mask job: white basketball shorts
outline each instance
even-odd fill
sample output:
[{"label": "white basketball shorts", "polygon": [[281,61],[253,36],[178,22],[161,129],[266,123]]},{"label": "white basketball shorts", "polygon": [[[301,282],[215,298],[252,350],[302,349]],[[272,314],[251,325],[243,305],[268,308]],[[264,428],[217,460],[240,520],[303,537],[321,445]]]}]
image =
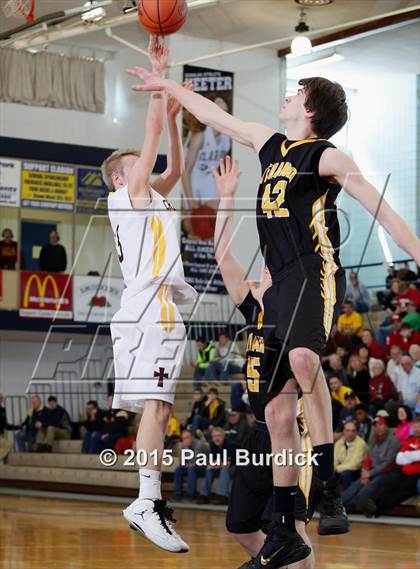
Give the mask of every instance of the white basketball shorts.
[{"label": "white basketball shorts", "polygon": [[[137,412],[143,407],[145,400],[161,400],[173,404],[175,396],[176,386],[180,374],[186,343],[186,330],[181,316],[177,307],[172,301],[170,289],[167,285],[161,285],[151,301],[149,288],[147,294],[141,293],[129,299],[114,316],[111,323],[111,330],[114,358],[115,386],[113,407],[130,411]],[[142,298],[148,298],[147,303],[142,302]]]}]

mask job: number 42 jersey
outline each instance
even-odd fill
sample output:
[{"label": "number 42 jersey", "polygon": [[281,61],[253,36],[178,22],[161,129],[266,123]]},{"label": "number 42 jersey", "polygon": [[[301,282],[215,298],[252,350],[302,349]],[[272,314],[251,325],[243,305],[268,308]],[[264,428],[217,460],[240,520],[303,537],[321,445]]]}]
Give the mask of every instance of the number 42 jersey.
[{"label": "number 42 jersey", "polygon": [[298,259],[305,256],[311,256],[330,266],[340,267],[339,257],[340,235],[337,213],[336,202],[340,187],[319,176],[319,163],[322,153],[328,148],[336,148],[327,140],[321,139],[289,140],[282,134],[276,133],[264,144],[259,153],[262,170],[257,202],[257,224],[262,251],[274,282],[284,270]]}]

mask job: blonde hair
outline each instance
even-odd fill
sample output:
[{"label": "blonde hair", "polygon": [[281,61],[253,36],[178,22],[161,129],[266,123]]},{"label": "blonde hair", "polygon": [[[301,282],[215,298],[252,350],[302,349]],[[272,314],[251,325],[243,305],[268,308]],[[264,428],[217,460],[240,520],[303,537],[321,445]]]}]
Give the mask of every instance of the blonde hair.
[{"label": "blonde hair", "polygon": [[128,148],[127,149],[117,150],[113,152],[110,156],[108,156],[101,166],[101,170],[103,179],[110,192],[115,191],[115,187],[112,178],[112,173],[116,171],[121,171],[121,158],[130,155],[134,155],[139,157],[141,153],[139,149]]}]

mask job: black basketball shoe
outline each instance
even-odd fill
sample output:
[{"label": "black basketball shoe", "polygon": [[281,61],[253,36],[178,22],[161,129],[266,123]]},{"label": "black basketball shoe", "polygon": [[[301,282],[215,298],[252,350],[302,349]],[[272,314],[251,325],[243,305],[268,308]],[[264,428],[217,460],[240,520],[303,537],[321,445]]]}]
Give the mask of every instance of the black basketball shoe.
[{"label": "black basketball shoe", "polygon": [[309,556],[311,552],[311,548],[304,542],[302,538],[297,532],[283,525],[276,521],[272,521],[268,528],[268,533],[264,544],[261,550],[255,558],[242,565],[239,569],[276,569],[302,560]]},{"label": "black basketball shoe", "polygon": [[346,512],[342,502],[340,490],[339,482],[335,477],[331,477],[324,485],[320,492],[319,501],[319,505],[320,521],[318,531],[319,535],[326,535],[343,534],[350,531],[350,526]]}]

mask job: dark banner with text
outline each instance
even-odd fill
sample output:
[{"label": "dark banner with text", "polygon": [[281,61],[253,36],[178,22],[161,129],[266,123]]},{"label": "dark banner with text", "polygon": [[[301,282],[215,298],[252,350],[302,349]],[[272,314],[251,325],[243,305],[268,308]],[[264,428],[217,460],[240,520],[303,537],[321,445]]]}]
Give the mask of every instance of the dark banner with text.
[{"label": "dark banner with text", "polygon": [[[211,127],[202,124],[190,113],[184,109],[183,116],[183,135],[186,170],[183,179],[183,195],[181,239],[181,249],[186,279],[199,292],[227,294],[214,255],[214,231],[218,200],[218,194],[212,170],[218,168],[220,159],[231,153],[232,142],[229,136],[221,133]],[[194,91],[208,98],[225,111],[233,113],[233,91],[234,73],[186,65],[183,71],[183,80],[192,82]]]}]

